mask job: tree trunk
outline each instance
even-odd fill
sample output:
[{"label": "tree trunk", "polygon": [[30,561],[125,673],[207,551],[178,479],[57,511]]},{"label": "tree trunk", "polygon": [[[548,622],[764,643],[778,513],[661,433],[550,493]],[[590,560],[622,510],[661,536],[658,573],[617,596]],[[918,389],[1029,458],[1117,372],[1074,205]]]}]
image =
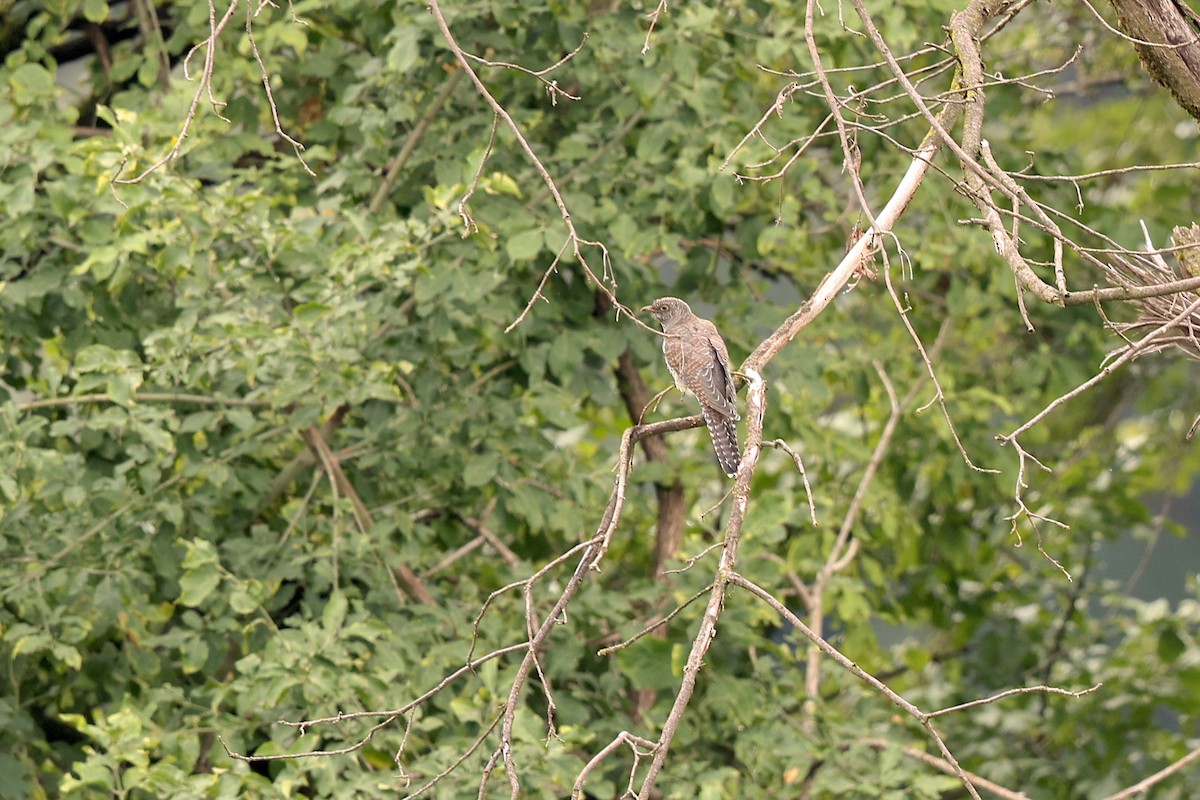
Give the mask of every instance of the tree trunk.
[{"label": "tree trunk", "polygon": [[[1109,0],[1117,14],[1120,27],[1128,35],[1139,41],[1132,43],[1144,67],[1155,80],[1169,90],[1177,103],[1195,119],[1200,120],[1200,15],[1183,0]],[[1141,42],[1162,43],[1156,45],[1146,44]]]}]

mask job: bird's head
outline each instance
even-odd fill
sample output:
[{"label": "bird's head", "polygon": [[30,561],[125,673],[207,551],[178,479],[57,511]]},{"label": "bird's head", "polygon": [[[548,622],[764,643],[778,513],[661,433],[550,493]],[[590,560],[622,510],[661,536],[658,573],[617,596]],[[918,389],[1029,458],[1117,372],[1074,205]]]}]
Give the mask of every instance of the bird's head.
[{"label": "bird's head", "polygon": [[667,297],[658,299],[641,310],[644,312],[648,312],[664,327],[679,321],[692,312],[687,303],[677,298]]}]

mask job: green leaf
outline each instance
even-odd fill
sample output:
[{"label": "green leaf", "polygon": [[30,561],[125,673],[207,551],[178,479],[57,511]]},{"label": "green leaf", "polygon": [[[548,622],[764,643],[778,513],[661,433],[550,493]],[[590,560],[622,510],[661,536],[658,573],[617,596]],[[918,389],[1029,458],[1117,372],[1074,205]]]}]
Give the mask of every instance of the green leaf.
[{"label": "green leaf", "polygon": [[53,640],[43,632],[32,629],[28,626],[20,625],[13,628],[4,638],[11,643],[11,652],[13,657],[28,653],[34,653],[50,649],[54,644]]},{"label": "green leaf", "polygon": [[712,203],[712,209],[715,214],[724,216],[733,212],[735,204],[735,186],[733,178],[718,175],[713,181],[710,191],[710,199]]},{"label": "green leaf", "polygon": [[133,380],[129,374],[120,374],[110,377],[106,382],[106,395],[116,403],[125,407],[133,406]]},{"label": "green leaf", "polygon": [[180,433],[193,433],[205,430],[214,425],[219,417],[219,413],[215,411],[205,410],[191,413],[185,416],[182,420],[178,429]]},{"label": "green leaf", "polygon": [[490,483],[495,477],[501,459],[496,453],[485,453],[473,457],[468,461],[463,473],[464,484],[468,487],[478,487]]},{"label": "green leaf", "polygon": [[409,25],[396,28],[392,34],[394,42],[387,55],[387,65],[392,72],[402,75],[410,71],[418,63],[421,53],[418,40],[421,31],[418,27]]},{"label": "green leaf", "polygon": [[9,84],[13,93],[13,99],[20,105],[30,105],[53,95],[54,88],[53,75],[40,64],[27,63],[15,68],[9,78]]},{"label": "green leaf", "polygon": [[671,657],[672,643],[666,640],[650,637],[646,637],[617,653],[617,661],[622,673],[635,689],[666,690],[675,686],[677,679],[671,667]]},{"label": "green leaf", "polygon": [[521,198],[523,195],[519,185],[511,175],[497,172],[489,175],[485,185],[487,189],[493,192],[517,198]]},{"label": "green leaf", "polygon": [[545,232],[539,228],[527,230],[512,236],[506,241],[506,251],[510,259],[514,261],[524,261],[531,260],[541,252],[545,242]]},{"label": "green leaf", "polygon": [[73,485],[66,488],[63,493],[63,498],[64,502],[68,507],[77,508],[81,506],[87,500],[88,494],[86,490],[82,487],[77,485]]},{"label": "green leaf", "polygon": [[50,651],[55,660],[71,669],[76,670],[81,669],[83,662],[82,657],[78,649],[73,646],[59,642],[55,642],[50,646]]},{"label": "green leaf", "polygon": [[218,556],[211,542],[199,539],[186,542],[187,550],[181,566],[185,569],[194,569],[199,567],[218,563]]},{"label": "green leaf", "polygon": [[1159,658],[1168,664],[1175,661],[1187,650],[1186,645],[1175,630],[1171,628],[1166,628],[1159,633],[1157,647]]},{"label": "green leaf", "polygon": [[84,16],[89,22],[98,24],[106,21],[109,16],[109,5],[107,0],[84,0],[83,7],[83,12]]},{"label": "green leaf", "polygon": [[239,615],[243,615],[251,613],[257,608],[259,604],[257,600],[247,588],[243,586],[237,586],[228,594],[228,600],[233,611]]},{"label": "green leaf", "polygon": [[79,351],[74,361],[74,368],[80,372],[115,372],[132,366],[138,363],[136,356],[126,351],[118,351],[106,345],[100,344],[91,344]]},{"label": "green leaf", "polygon": [[88,256],[72,272],[77,275],[91,274],[97,281],[105,281],[111,277],[122,259],[122,252],[114,245],[101,245],[90,249]]},{"label": "green leaf", "polygon": [[200,636],[192,636],[187,638],[180,649],[181,665],[184,674],[194,674],[204,669],[209,655],[209,649],[207,644]]},{"label": "green leaf", "polygon": [[329,597],[322,614],[322,627],[328,631],[339,631],[344,623],[348,608],[348,602],[346,596],[340,591],[334,591]]},{"label": "green leaf", "polygon": [[13,797],[33,797],[29,783],[30,769],[14,755],[7,753],[0,753],[0,784],[6,787]]},{"label": "green leaf", "polygon": [[311,302],[298,305],[293,312],[297,320],[309,324],[317,322],[329,315],[333,310],[330,306],[320,303],[313,303]]},{"label": "green leaf", "polygon": [[210,564],[186,572],[180,579],[180,595],[177,602],[185,606],[196,607],[201,605],[221,583],[222,575],[216,566]]},{"label": "green leaf", "polygon": [[547,366],[552,374],[564,382],[575,372],[581,362],[581,354],[578,350],[573,336],[563,333],[554,340],[547,355]]},{"label": "green leaf", "polygon": [[148,88],[153,87],[158,83],[161,67],[161,63],[155,54],[148,53],[144,58],[138,68],[137,72],[138,82],[143,86]]}]

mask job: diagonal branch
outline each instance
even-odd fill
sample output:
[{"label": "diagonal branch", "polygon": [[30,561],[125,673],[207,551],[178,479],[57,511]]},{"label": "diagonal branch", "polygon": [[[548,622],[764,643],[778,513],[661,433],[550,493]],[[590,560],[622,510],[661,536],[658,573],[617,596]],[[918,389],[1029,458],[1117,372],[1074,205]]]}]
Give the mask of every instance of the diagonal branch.
[{"label": "diagonal branch", "polygon": [[[492,95],[471,65],[469,57],[457,42],[445,18],[438,0],[429,0],[428,6],[443,37],[477,90],[494,112],[505,124],[511,132],[550,192],[568,232],[567,244],[587,276],[621,313],[633,318],[633,312],[618,301],[614,292],[616,281],[612,276],[608,275],[612,288],[605,284],[594,272],[584,257],[581,246],[590,246],[600,249],[607,276],[609,260],[608,250],[601,242],[584,239],[579,235],[569,209],[553,178],[510,114]],[[533,298],[540,296],[540,286]],[[523,314],[514,325],[521,321]]]},{"label": "diagonal branch", "polygon": [[1103,799],[1104,800],[1126,800],[1144,795],[1148,789],[1192,763],[1200,759],[1200,746],[1170,765],[1136,784]]},{"label": "diagonal branch", "polygon": [[385,176],[368,206],[368,211],[373,214],[379,212],[412,154],[427,132],[430,125],[440,112],[460,82],[464,74],[462,70],[455,70],[446,80],[409,134],[399,152],[389,165]]},{"label": "diagonal branch", "polygon": [[874,688],[915,719],[924,727],[970,795],[977,800],[981,799],[970,778],[949,749],[924,712],[852,661],[814,632],[793,612],[777,600],[771,593],[737,573],[731,573],[726,577],[729,582],[743,587],[773,608],[785,621],[791,624],[823,652],[837,662],[845,669]]},{"label": "diagonal branch", "polygon": [[[791,315],[748,356],[740,370],[744,372],[751,369],[760,370],[785,346],[824,311],[842,289],[847,285],[878,246],[879,237],[889,232],[899,219],[926,175],[941,144],[937,138],[928,135],[925,141],[917,151],[908,169],[885,206],[876,216],[874,225],[856,241],[833,271],[827,274],[809,300]],[[951,124],[958,114],[958,105],[949,105],[942,113],[943,124]]]}]

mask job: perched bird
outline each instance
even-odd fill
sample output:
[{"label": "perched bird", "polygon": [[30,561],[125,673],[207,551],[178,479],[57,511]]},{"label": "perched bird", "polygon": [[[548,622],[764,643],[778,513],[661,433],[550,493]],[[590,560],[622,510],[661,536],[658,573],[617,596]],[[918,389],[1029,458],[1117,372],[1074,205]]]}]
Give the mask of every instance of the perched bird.
[{"label": "perched bird", "polygon": [[691,393],[699,400],[703,417],[709,430],[720,467],[730,477],[734,477],[739,466],[740,456],[735,422],[739,419],[735,386],[730,369],[727,348],[715,324],[695,315],[686,302],[674,297],[659,298],[641,310],[650,313],[662,325],[664,358],[677,388],[684,393]]}]

